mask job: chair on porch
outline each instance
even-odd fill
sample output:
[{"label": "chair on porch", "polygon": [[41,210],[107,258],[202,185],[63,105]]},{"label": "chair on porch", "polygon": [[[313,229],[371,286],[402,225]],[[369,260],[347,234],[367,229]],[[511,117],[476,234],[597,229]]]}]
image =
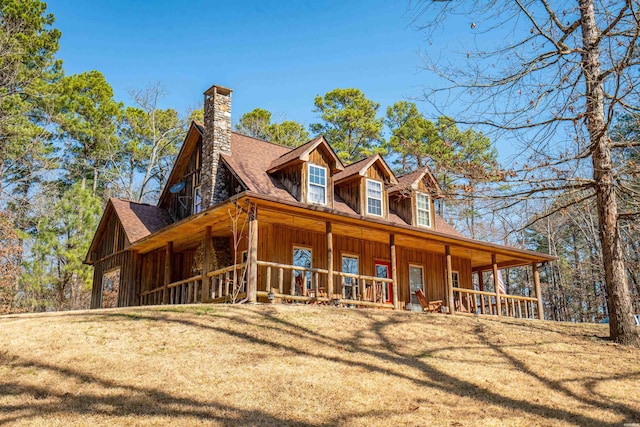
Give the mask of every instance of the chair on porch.
[{"label": "chair on porch", "polygon": [[443,304],[443,300],[429,301],[428,302],[422,290],[423,289],[418,289],[415,293],[416,297],[418,300],[424,312],[434,313],[441,312]]}]

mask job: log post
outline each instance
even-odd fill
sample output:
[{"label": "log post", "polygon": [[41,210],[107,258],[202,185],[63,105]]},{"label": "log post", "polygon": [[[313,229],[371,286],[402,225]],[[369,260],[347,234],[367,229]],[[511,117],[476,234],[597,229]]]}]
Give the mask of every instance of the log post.
[{"label": "log post", "polygon": [[171,282],[172,270],[172,262],[173,246],[173,242],[171,241],[166,244],[165,259],[165,270],[164,279],[163,300],[163,304],[169,304],[170,298],[168,286]]},{"label": "log post", "polygon": [[540,320],[544,320],[544,312],[542,302],[542,297],[540,283],[538,267],[536,262],[533,262],[532,265],[534,284],[537,301],[537,307],[538,317]]},{"label": "log post", "polygon": [[449,313],[454,315],[455,311],[455,307],[453,286],[452,263],[452,258],[450,252],[450,246],[445,244],[446,268],[446,281],[448,300]]},{"label": "log post", "polygon": [[334,272],[333,245],[333,241],[332,226],[331,222],[326,222],[326,228],[327,250],[327,268],[328,272],[327,281],[327,295],[330,300],[334,299],[333,298],[334,290]]},{"label": "log post", "polygon": [[397,259],[395,239],[395,235],[391,233],[390,238],[390,252],[391,270],[393,283],[392,288],[392,299],[394,310],[399,310],[398,291],[399,282],[398,284],[397,263]]},{"label": "log post", "polygon": [[498,273],[498,268],[497,264],[496,255],[492,253],[492,263],[493,277],[494,287],[496,302],[497,315],[502,317],[502,310],[500,296],[499,292]]},{"label": "log post", "polygon": [[483,272],[479,270],[480,271],[477,271],[479,282],[479,289],[480,291],[484,291],[484,283]]},{"label": "log post", "polygon": [[249,232],[249,250],[248,259],[249,265],[247,287],[247,301],[254,304],[257,300],[257,284],[258,280],[257,273],[258,235],[258,229],[257,208],[254,208],[252,212],[249,213],[250,217]]},{"label": "log post", "polygon": [[211,254],[211,226],[207,226],[205,230],[204,251],[202,273],[202,287],[201,302],[205,303],[211,301],[211,278],[208,277]]}]

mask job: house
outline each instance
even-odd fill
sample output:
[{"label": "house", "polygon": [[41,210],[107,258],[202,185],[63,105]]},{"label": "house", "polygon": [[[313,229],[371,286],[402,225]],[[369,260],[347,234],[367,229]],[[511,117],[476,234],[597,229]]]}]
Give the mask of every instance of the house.
[{"label": "house", "polygon": [[[442,193],[428,167],[403,176],[396,176],[381,156],[375,155],[344,166],[322,135],[293,149],[235,133],[231,127],[231,90],[215,85],[205,92],[204,125],[192,122],[157,206],[116,199],[109,200],[84,262],[95,267],[91,307],[218,302],[241,299],[251,302],[303,302],[400,309],[417,308],[420,289],[428,301],[441,301],[444,311],[543,318],[538,266],[555,258],[544,254],[465,238],[436,213],[434,202]],[[528,265],[533,271],[529,295],[505,295],[498,290],[498,269]],[[487,277],[493,277],[493,285],[483,288]]]}]

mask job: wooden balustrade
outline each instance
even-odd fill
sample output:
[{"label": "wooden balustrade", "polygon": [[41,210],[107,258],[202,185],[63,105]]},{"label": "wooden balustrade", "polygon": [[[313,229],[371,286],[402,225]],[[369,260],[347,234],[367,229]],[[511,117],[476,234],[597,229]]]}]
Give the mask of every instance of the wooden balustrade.
[{"label": "wooden balustrade", "polygon": [[[258,291],[258,296],[267,296],[272,292],[274,299],[309,302],[339,302],[343,304],[389,308],[394,306],[390,303],[386,303],[389,299],[388,290],[388,284],[393,283],[393,279],[339,272],[333,272],[339,279],[332,295],[328,295],[326,289],[320,284],[328,278],[328,269],[302,267],[265,261],[257,261],[257,265],[263,268],[266,275],[264,276],[265,290]],[[274,271],[277,272],[277,282],[272,286],[272,276]],[[285,284],[285,271],[289,271],[289,282]]]},{"label": "wooden balustrade", "polygon": [[453,288],[454,294],[455,312],[485,315],[498,315],[497,309],[501,309],[501,315],[519,318],[536,318],[538,300],[534,297],[527,297],[523,296],[500,294],[500,304],[495,303],[496,294],[492,292],[478,291],[472,289],[458,288]]},{"label": "wooden balustrade", "polygon": [[213,281],[211,288],[211,292],[210,301],[217,302],[239,301],[246,297],[246,263],[241,263],[222,268],[208,273],[208,278]]}]

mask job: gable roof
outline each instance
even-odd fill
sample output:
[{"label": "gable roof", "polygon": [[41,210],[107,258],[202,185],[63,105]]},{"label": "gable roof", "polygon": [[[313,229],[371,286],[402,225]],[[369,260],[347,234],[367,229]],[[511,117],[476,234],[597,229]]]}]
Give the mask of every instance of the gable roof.
[{"label": "gable roof", "polygon": [[99,236],[103,234],[111,216],[115,214],[123,229],[129,244],[133,243],[168,226],[172,222],[170,217],[164,209],[144,203],[140,203],[111,197],[108,201],[94,237],[88,250],[85,262],[92,261],[90,256],[99,240]]},{"label": "gable roof", "polygon": [[325,138],[321,135],[294,149],[289,151],[273,161],[267,171],[269,173],[273,173],[281,169],[292,162],[301,161],[309,161],[309,157],[311,152],[318,148],[323,150],[333,160],[332,167],[333,172],[339,171],[344,169],[344,166],[328,143]]},{"label": "gable roof", "polygon": [[356,175],[365,176],[367,171],[373,164],[378,163],[387,174],[391,183],[393,184],[397,184],[397,179],[389,167],[384,160],[379,154],[375,154],[359,161],[351,164],[345,168],[345,169],[334,176],[334,183],[337,184]]},{"label": "gable roof", "polygon": [[398,177],[398,182],[396,186],[392,187],[388,190],[390,194],[404,190],[410,190],[408,189],[417,190],[419,181],[425,178],[429,180],[431,185],[436,191],[436,193],[441,193],[441,188],[428,166],[423,166],[415,171]]},{"label": "gable roof", "polygon": [[172,185],[176,183],[178,178],[179,172],[184,165],[184,163],[188,161],[191,154],[195,148],[199,139],[204,135],[204,126],[196,121],[195,120],[191,122],[183,143],[175,159],[175,162],[171,170],[170,174],[158,200],[158,206],[162,205],[163,201],[167,196]]}]

